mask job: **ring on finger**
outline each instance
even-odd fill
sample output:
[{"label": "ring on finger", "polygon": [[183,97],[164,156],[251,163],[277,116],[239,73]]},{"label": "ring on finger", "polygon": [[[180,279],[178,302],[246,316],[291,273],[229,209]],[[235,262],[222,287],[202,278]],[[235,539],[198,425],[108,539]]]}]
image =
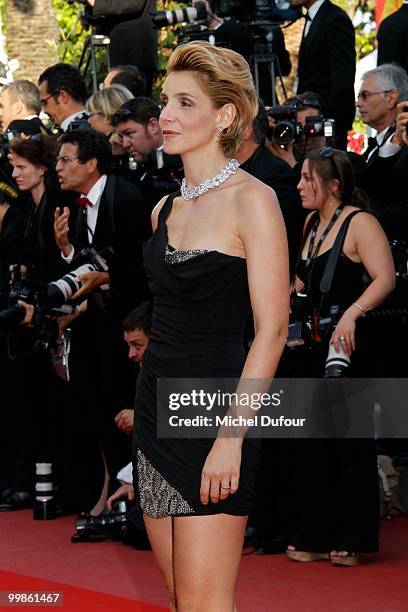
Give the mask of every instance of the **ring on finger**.
[{"label": "ring on finger", "polygon": [[221,484],[220,488],[224,490],[230,490],[231,487],[228,485],[229,486],[225,486]]}]

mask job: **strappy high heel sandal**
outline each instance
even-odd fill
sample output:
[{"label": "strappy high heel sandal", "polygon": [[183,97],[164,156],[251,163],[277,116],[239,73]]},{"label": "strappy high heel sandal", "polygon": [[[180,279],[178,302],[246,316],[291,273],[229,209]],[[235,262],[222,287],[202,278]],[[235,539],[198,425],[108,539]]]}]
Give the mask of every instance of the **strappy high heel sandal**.
[{"label": "strappy high heel sandal", "polygon": [[330,560],[332,565],[342,567],[354,567],[360,564],[364,557],[362,554],[353,552],[345,551],[340,551],[347,554],[336,554],[330,553]]}]

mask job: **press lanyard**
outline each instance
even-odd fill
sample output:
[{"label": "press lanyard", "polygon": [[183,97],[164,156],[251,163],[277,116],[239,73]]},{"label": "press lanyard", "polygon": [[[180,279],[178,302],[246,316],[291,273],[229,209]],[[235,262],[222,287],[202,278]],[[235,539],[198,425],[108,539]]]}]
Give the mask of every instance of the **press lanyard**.
[{"label": "press lanyard", "polygon": [[[320,222],[320,218],[318,217],[312,229],[310,241],[308,249],[307,259],[305,265],[305,271],[307,272],[310,266],[314,261],[318,254],[323,243],[334,224],[339,217],[343,209],[344,204],[340,204],[334,213],[327,226],[321,236],[315,248],[314,244],[318,226]],[[309,282],[308,284],[310,287],[311,275],[311,270],[308,278]]]}]

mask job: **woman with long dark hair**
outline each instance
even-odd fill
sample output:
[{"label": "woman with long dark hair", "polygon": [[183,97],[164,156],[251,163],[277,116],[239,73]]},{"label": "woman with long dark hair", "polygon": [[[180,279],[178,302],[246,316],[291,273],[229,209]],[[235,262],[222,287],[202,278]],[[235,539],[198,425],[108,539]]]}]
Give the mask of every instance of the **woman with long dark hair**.
[{"label": "woman with long dark hair", "polygon": [[[383,302],[394,287],[395,273],[391,252],[384,232],[375,217],[360,208],[367,202],[364,194],[356,189],[352,166],[345,152],[328,147],[309,153],[303,164],[301,178],[298,187],[304,209],[311,211],[306,220],[301,256],[297,267],[296,290],[307,296],[304,317],[312,326],[307,349],[294,376],[323,378],[329,348],[333,347],[347,369],[347,375],[357,377],[374,376],[372,358],[378,350],[376,333],[366,325],[365,314]],[[297,440],[294,444],[293,463],[294,475],[293,492],[297,526],[287,552],[289,558],[299,561],[310,561],[330,558],[334,565],[352,566],[358,563],[360,553],[377,551],[379,504],[375,445],[372,439],[328,439]],[[343,226],[347,228],[341,250],[336,262],[329,292],[322,291],[321,281],[339,233]],[[334,306],[338,312],[334,326],[330,323]],[[321,327],[324,320],[329,321],[326,331]]]}]

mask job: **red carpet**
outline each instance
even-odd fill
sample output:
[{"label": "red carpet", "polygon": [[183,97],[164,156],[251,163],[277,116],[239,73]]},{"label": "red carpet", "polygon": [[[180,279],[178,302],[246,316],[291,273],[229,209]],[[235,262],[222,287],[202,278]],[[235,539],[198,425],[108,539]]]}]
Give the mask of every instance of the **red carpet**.
[{"label": "red carpet", "polygon": [[[49,522],[32,521],[30,510],[0,514],[0,592],[8,589],[64,591],[64,607],[50,609],[74,612],[85,610],[93,612],[116,611],[154,612],[167,608],[167,596],[151,553],[138,551],[115,542],[84,544],[71,544],[70,537],[74,530],[74,517],[65,517]],[[382,524],[381,555],[375,555],[366,563],[356,568],[334,568],[327,562],[304,564],[291,562],[284,556],[262,556],[252,555],[243,557],[238,586],[238,612],[408,612],[408,519],[401,517]],[[25,606],[19,609],[34,609]]]},{"label": "red carpet", "polygon": [[[80,612],[87,612],[91,611],[104,612],[132,611],[135,612],[163,612],[165,608],[138,602],[134,600],[115,596],[69,585],[63,583],[53,582],[15,573],[0,570],[0,583],[2,591],[19,592],[34,592],[63,593],[63,604],[59,609]],[[36,609],[44,610],[48,609],[58,609],[58,606],[35,606]],[[33,610],[33,606],[18,605],[18,610]]]}]

